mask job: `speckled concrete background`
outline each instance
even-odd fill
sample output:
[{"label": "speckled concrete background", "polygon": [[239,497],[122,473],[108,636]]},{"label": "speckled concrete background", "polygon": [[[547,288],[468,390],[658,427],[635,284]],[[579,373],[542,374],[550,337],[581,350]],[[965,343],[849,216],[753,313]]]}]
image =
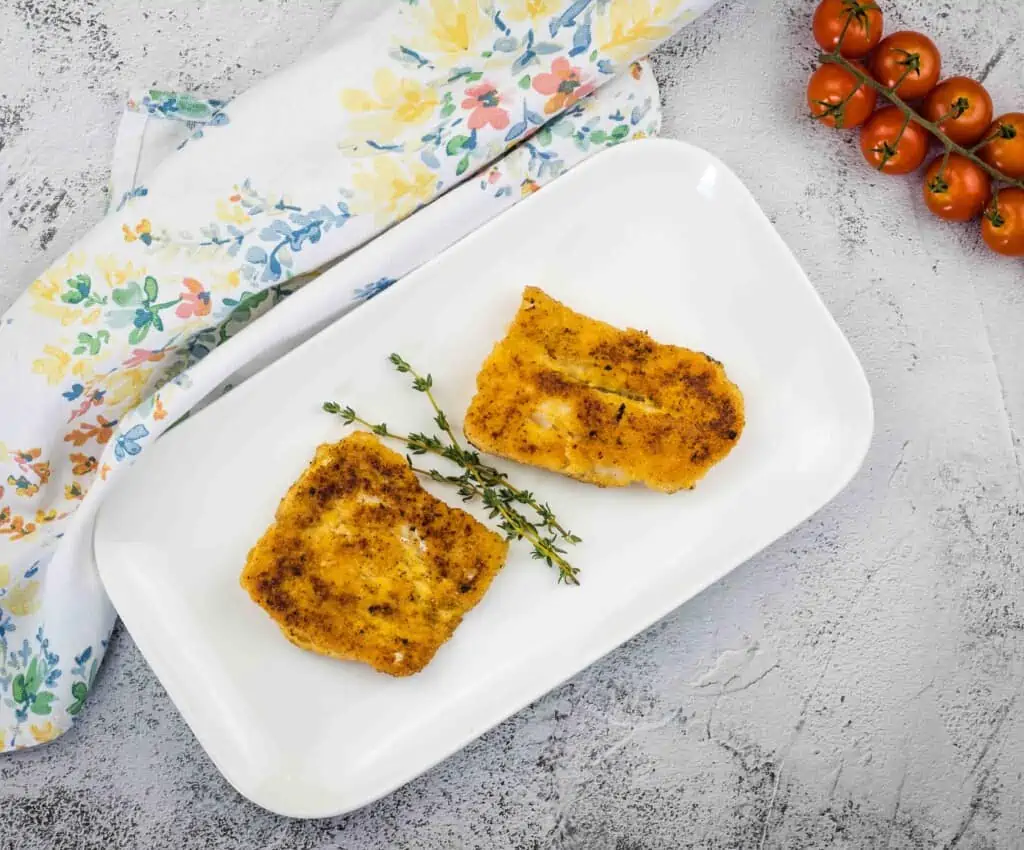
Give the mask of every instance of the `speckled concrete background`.
[{"label": "speckled concrete background", "polygon": [[[877,399],[877,438],[863,473],[831,507],[664,621],[409,786],[364,811],[329,822],[291,822],[266,814],[237,796],[198,747],[126,634],[119,634],[79,728],[51,747],[0,759],[0,847],[209,850],[225,848],[659,848],[1024,848],[1024,554],[1024,499],[1019,426],[1024,422],[1024,265],[990,257],[973,230],[941,225],[923,212],[915,180],[881,178],[863,167],[852,136],[830,133],[803,120],[803,88],[814,58],[808,27],[813,0],[724,0],[719,7],[659,52],[656,62],[667,100],[668,134],[694,141],[719,155],[745,180],[809,274],[863,360]],[[334,3],[290,0],[0,0],[0,308],[99,217],[122,90],[139,81],[233,93],[293,59],[332,13]],[[893,24],[927,29],[943,47],[950,70],[982,76],[1003,109],[1024,108],[1024,9],[1019,0],[881,0]]]}]

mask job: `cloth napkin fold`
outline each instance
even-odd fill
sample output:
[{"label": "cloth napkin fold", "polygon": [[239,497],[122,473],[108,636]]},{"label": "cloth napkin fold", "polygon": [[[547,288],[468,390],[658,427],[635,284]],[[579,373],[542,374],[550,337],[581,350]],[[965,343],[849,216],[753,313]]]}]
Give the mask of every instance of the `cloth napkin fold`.
[{"label": "cloth napkin fold", "polygon": [[[715,0],[348,0],[305,59],[230,102],[152,89],[131,95],[114,150],[111,213],[32,285],[0,321],[0,751],[46,742],[65,732],[85,704],[115,616],[98,579],[91,548],[92,523],[105,490],[159,434],[348,310],[372,297],[492,217],[598,150],[658,131],[661,111],[651,69],[637,60]],[[317,273],[341,260],[328,279]]]}]

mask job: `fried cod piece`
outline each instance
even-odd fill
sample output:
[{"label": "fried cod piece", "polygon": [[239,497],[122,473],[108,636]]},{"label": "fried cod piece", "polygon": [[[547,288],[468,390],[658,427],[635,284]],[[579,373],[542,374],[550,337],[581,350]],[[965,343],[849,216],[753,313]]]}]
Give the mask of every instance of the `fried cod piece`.
[{"label": "fried cod piece", "polygon": [[744,427],[744,399],[719,362],[705,354],[656,342],[644,331],[620,329],[576,313],[534,286],[526,288],[517,314],[505,338],[496,345],[477,377],[477,391],[465,418],[465,435],[477,449],[603,486],[626,486],[635,481],[668,493],[691,487],[732,450]]},{"label": "fried cod piece", "polygon": [[376,436],[359,431],[336,443],[319,446],[311,463],[282,500],[273,523],[249,553],[241,584],[295,645],[326,655],[363,662],[394,676],[407,676],[422,670],[454,632],[465,614],[479,602],[506,559],[508,543],[464,511],[450,507],[424,490],[404,458],[384,446]]}]

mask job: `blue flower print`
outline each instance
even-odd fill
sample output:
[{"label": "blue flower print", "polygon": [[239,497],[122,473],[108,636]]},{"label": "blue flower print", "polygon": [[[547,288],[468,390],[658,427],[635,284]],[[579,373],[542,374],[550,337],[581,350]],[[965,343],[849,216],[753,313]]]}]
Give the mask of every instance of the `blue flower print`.
[{"label": "blue flower print", "polygon": [[124,461],[127,456],[133,456],[137,455],[142,451],[138,441],[149,435],[148,429],[143,425],[140,424],[133,427],[125,433],[117,436],[115,444],[115,459],[119,462]]}]

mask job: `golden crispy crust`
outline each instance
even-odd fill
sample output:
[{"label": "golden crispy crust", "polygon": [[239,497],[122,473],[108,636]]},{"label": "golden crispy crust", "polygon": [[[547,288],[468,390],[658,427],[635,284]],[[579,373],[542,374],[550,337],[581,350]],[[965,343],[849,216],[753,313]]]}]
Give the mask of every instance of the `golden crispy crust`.
[{"label": "golden crispy crust", "polygon": [[653,341],[645,332],[621,329],[578,314],[535,287],[526,287],[519,310],[505,338],[496,345],[477,377],[477,391],[465,418],[465,435],[481,450],[565,474],[601,486],[625,486],[635,481],[668,493],[691,487],[733,448],[744,427],[743,396],[727,377],[721,364],[705,354]]},{"label": "golden crispy crust", "polygon": [[464,616],[481,599],[506,558],[508,543],[463,511],[448,506],[425,491],[403,457],[388,449],[372,434],[358,432],[337,443],[320,445],[310,465],[281,501],[274,522],[250,552],[240,581],[254,601],[267,611],[290,640],[298,646],[333,657],[361,661],[394,676],[412,675],[427,665],[441,645],[450,638]]}]

